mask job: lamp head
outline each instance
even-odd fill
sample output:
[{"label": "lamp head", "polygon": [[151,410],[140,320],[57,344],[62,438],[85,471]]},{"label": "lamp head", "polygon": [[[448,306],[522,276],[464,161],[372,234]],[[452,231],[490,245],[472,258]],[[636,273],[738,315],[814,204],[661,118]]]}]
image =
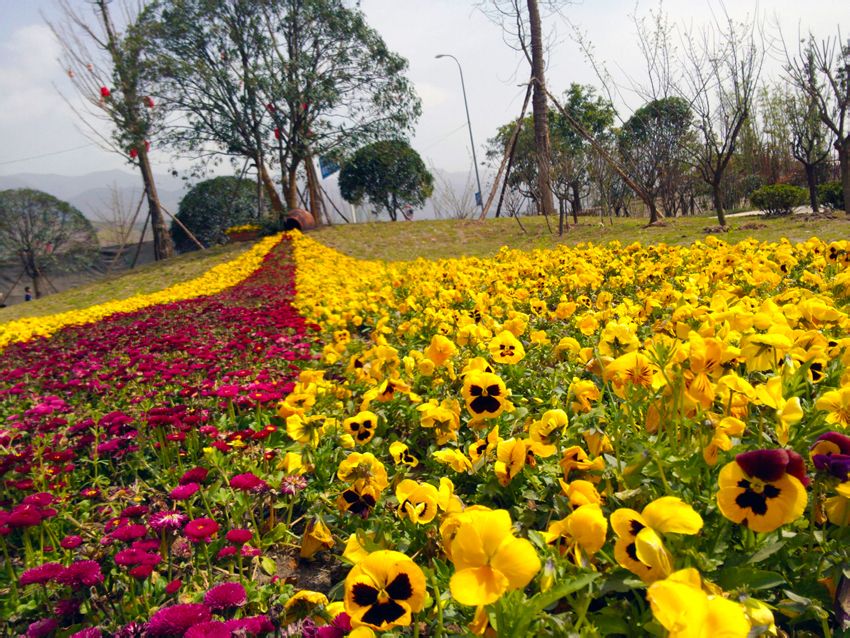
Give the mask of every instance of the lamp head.
[{"label": "lamp head", "polygon": [[438,54],[434,57],[437,59],[445,57],[447,57],[446,54]]}]

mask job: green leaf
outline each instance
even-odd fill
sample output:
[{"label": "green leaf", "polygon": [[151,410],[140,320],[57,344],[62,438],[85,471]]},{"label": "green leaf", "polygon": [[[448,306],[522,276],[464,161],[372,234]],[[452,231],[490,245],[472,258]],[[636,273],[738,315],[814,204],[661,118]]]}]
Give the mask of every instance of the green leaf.
[{"label": "green leaf", "polygon": [[768,589],[777,587],[786,583],[785,577],[776,572],[742,567],[740,568],[730,568],[722,571],[718,579],[718,583],[725,590],[739,589],[756,590]]},{"label": "green leaf", "polygon": [[275,561],[271,558],[267,556],[263,556],[260,560],[260,565],[263,572],[270,576],[275,575],[277,567]]},{"label": "green leaf", "polygon": [[784,541],[776,541],[763,547],[754,554],[747,563],[755,564],[759,562],[779,551],[787,542],[783,540]]}]

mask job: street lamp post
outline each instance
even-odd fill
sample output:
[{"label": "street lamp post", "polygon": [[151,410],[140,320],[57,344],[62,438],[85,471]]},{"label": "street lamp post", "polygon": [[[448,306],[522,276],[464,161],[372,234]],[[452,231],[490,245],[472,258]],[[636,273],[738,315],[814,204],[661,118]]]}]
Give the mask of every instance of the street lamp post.
[{"label": "street lamp post", "polygon": [[437,59],[447,57],[453,59],[457,65],[459,70],[467,120],[475,172],[476,180],[478,191],[476,199],[482,211],[484,207],[483,198],[475,150],[475,146],[473,136],[466,92],[462,69],[459,61],[454,55],[448,54],[439,54],[435,56]]}]

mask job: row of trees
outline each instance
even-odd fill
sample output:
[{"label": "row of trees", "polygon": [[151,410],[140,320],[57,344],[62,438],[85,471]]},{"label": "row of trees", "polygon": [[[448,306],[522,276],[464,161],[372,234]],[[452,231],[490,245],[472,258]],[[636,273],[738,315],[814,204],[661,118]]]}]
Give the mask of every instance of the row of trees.
[{"label": "row of trees", "polygon": [[[561,99],[549,94],[551,106],[546,111],[547,146],[541,148],[538,113],[505,124],[489,142],[488,158],[496,164],[509,155],[507,185],[532,202],[536,211],[547,212],[546,200],[554,196],[559,203],[562,221],[567,207],[577,217],[590,197],[602,208],[619,214],[633,197],[639,198],[653,223],[663,216],[692,213],[697,206],[712,206],[720,224],[725,224],[725,213],[761,183],[801,181],[809,187],[811,205],[817,210],[816,184],[829,176],[832,163],[836,157],[845,194],[850,191],[850,47],[841,45],[840,35],[820,41],[809,35],[795,52],[785,51],[784,83],[765,86],[760,77],[766,48],[756,21],[737,23],[726,17],[699,31],[682,32],[680,49],[673,44],[674,29],[661,12],[634,21],[647,70],[645,82],[631,82],[633,91],[643,102],[627,119],[620,118],[614,108],[613,81],[593,58],[591,46],[578,37],[602,80],[604,98],[592,87],[573,84]],[[501,7],[498,15],[518,18],[513,34],[524,51],[535,33],[523,25],[534,16],[530,9],[526,14],[518,0],[493,0]],[[546,6],[555,10],[560,3],[548,2]]]},{"label": "row of trees", "polygon": [[[89,106],[80,114],[101,141],[136,165],[143,179],[158,259],[171,255],[171,246],[148,157],[152,143],[166,147],[204,167],[226,161],[255,170],[271,209],[281,216],[287,209],[297,207],[302,195],[317,216],[324,206],[314,164],[315,157],[342,158],[369,142],[406,136],[421,112],[420,102],[405,74],[408,62],[388,49],[380,35],[368,26],[361,11],[342,0],[145,0],[121,3],[119,12],[109,0],[90,0],[90,15],[65,0],[60,0],[64,18],[50,25],[63,46],[68,75]],[[96,121],[108,123],[108,134]]]}]

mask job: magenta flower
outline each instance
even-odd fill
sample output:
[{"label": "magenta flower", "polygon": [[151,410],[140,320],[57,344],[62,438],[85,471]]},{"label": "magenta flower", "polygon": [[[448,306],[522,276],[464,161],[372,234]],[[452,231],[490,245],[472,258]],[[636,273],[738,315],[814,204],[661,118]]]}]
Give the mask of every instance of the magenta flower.
[{"label": "magenta flower", "polygon": [[104,578],[99,563],[90,560],[76,561],[66,568],[55,577],[56,582],[62,584],[67,585],[73,588],[93,586],[103,582]]},{"label": "magenta flower", "polygon": [[199,518],[191,521],[186,525],[183,531],[189,541],[196,543],[203,542],[209,542],[211,537],[219,531],[219,525],[213,519],[207,518]]},{"label": "magenta flower", "polygon": [[269,617],[265,615],[260,615],[225,621],[225,625],[233,632],[244,632],[249,636],[261,636],[274,631],[275,629]]},{"label": "magenta flower", "polygon": [[209,622],[200,623],[189,628],[183,638],[231,638],[232,632],[230,628],[222,621],[207,621]]},{"label": "magenta flower", "polygon": [[124,525],[117,528],[110,534],[114,539],[125,542],[130,542],[144,537],[148,531],[146,526],[139,524],[131,524],[129,525]]},{"label": "magenta flower", "polygon": [[236,528],[228,531],[226,535],[226,539],[233,544],[240,545],[247,543],[253,538],[253,534],[250,530],[241,528]]},{"label": "magenta flower", "polygon": [[80,546],[83,542],[81,537],[77,535],[66,535],[60,542],[60,546],[65,549],[74,549]]},{"label": "magenta flower", "polygon": [[58,627],[58,621],[54,618],[46,618],[29,624],[25,637],[28,638],[46,638],[52,634]]},{"label": "magenta flower", "polygon": [[148,578],[153,572],[153,565],[144,563],[146,564],[141,564],[129,570],[128,574],[132,577],[138,580],[144,580]]},{"label": "magenta flower", "polygon": [[261,492],[268,489],[268,484],[263,480],[252,473],[248,472],[249,473],[239,474],[231,478],[230,482],[230,486],[236,489],[244,491]]},{"label": "magenta flower", "polygon": [[182,579],[174,579],[166,585],[165,590],[166,594],[172,595],[177,592],[181,588],[182,584]]},{"label": "magenta flower", "polygon": [[347,613],[343,612],[336,616],[330,624],[318,628],[316,634],[317,638],[342,638],[348,634],[352,629],[350,619]]},{"label": "magenta flower", "polygon": [[209,609],[206,605],[194,603],[174,605],[162,608],[153,615],[147,624],[146,635],[154,638],[161,637],[165,638],[184,635],[188,629],[195,625],[211,621],[211,614]]},{"label": "magenta flower", "polygon": [[216,555],[216,559],[219,560],[232,556],[236,555],[237,551],[237,547],[233,546],[225,546],[218,551]]},{"label": "magenta flower", "polygon": [[305,477],[297,475],[288,475],[283,477],[280,489],[282,494],[287,495],[292,495],[304,489],[307,485],[307,481]]},{"label": "magenta flower", "polygon": [[44,584],[52,580],[66,568],[59,563],[53,562],[48,562],[24,571],[19,578],[19,585],[24,586],[31,584]]},{"label": "magenta flower", "polygon": [[152,529],[157,532],[165,531],[175,531],[181,529],[188,519],[187,515],[175,510],[157,512],[150,516],[149,520],[149,524]]},{"label": "magenta flower", "polygon": [[103,634],[99,628],[93,627],[95,628],[88,628],[74,633],[68,638],[101,638]]},{"label": "magenta flower", "polygon": [[170,497],[175,500],[185,500],[189,498],[193,495],[200,489],[200,485],[197,483],[191,482],[185,484],[179,485],[170,491]]},{"label": "magenta flower", "polygon": [[179,485],[184,485],[188,483],[203,483],[208,475],[208,470],[201,467],[195,467],[185,472],[178,481]]},{"label": "magenta flower", "polygon": [[234,582],[220,584],[207,591],[204,597],[204,603],[213,610],[218,610],[243,606],[247,600],[247,596],[245,588],[239,583]]}]

